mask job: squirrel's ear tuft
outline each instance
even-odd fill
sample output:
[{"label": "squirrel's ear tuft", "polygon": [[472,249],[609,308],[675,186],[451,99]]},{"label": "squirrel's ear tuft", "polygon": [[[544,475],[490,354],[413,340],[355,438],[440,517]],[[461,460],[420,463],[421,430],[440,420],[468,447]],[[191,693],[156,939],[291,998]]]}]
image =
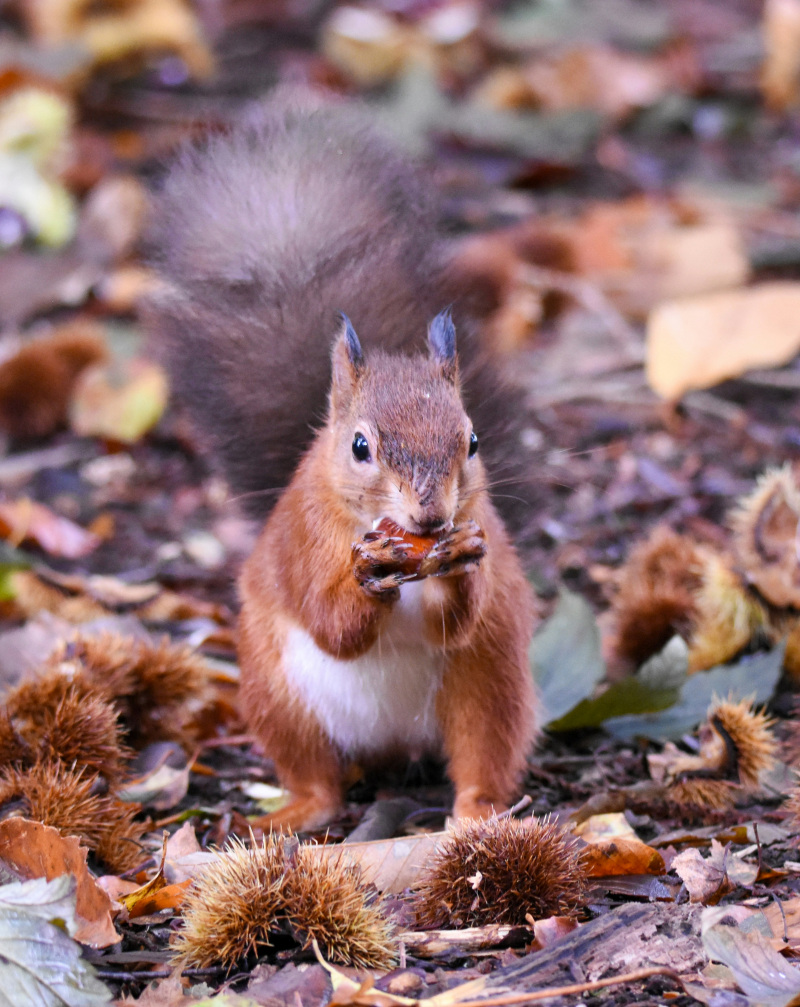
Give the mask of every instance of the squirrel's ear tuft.
[{"label": "squirrel's ear tuft", "polygon": [[365,368],[365,360],[360,342],[350,320],[344,313],[340,313],[342,327],[333,347],[332,360],[331,405],[334,409],[345,407],[348,405],[358,382]]},{"label": "squirrel's ear tuft", "polygon": [[450,309],[448,308],[435,316],[429,325],[428,336],[431,355],[440,365],[445,376],[451,380],[455,380],[457,372],[456,341],[455,327],[452,318]]}]

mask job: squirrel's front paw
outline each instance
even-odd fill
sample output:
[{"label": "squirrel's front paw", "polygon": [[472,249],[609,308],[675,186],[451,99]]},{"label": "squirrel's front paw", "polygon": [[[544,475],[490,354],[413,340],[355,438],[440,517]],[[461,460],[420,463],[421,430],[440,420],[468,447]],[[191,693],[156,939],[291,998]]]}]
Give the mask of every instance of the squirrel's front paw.
[{"label": "squirrel's front paw", "polygon": [[353,544],[353,570],[357,581],[368,594],[387,600],[393,600],[399,596],[400,586],[407,581],[415,578],[416,574],[408,571],[408,553],[411,547],[396,538],[386,537],[376,537],[374,532],[370,532],[363,538]]},{"label": "squirrel's front paw", "polygon": [[470,519],[465,522],[440,539],[425,558],[420,572],[426,576],[454,576],[469,573],[475,570],[486,553],[487,547],[484,532],[474,520]]}]

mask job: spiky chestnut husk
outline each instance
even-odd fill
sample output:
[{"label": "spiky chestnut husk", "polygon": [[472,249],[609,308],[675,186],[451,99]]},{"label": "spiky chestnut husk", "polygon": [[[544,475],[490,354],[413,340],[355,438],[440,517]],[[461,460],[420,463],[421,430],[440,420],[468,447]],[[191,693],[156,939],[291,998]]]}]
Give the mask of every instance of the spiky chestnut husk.
[{"label": "spiky chestnut husk", "polygon": [[689,666],[692,671],[704,670],[731,660],[754,640],[768,633],[768,618],[765,609],[749,592],[739,577],[721,557],[711,555],[706,562],[701,586],[697,594],[697,614],[696,625],[690,641]]},{"label": "spiky chestnut husk", "polygon": [[11,719],[6,710],[1,710],[0,715],[0,769],[4,766],[30,764],[34,761],[34,756],[29,747],[17,731]]},{"label": "spiky chestnut husk", "polygon": [[760,477],[754,490],[740,501],[731,518],[734,535],[733,542],[738,561],[744,571],[748,581],[773,605],[779,608],[791,607],[800,608],[800,569],[796,545],[800,512],[800,488],[791,467],[789,463],[781,468],[768,470]]},{"label": "spiky chestnut husk", "polygon": [[426,928],[468,927],[492,923],[524,925],[528,914],[538,919],[556,915],[573,915],[583,902],[586,873],[583,853],[576,839],[556,824],[545,820],[522,822],[510,819],[467,820],[458,823],[438,851],[416,890],[414,904],[418,926]]},{"label": "spiky chestnut husk", "polygon": [[99,773],[112,784],[121,778],[125,765],[132,753],[122,742],[122,731],[116,711],[80,674],[74,677],[54,670],[22,683],[9,693],[6,706],[6,716],[26,748],[25,757],[5,759],[3,764],[18,762],[29,765],[37,761],[48,762],[59,761],[69,766],[87,767],[90,771]]},{"label": "spiky chestnut husk", "polygon": [[83,770],[72,770],[58,763],[39,763],[27,769],[6,769],[0,778],[0,805],[20,800],[25,817],[50,825],[66,836],[75,835],[102,860],[113,873],[121,873],[134,867],[143,859],[137,843],[146,828],[146,823],[134,821],[140,806],[118,801],[104,792],[103,782],[97,774],[90,774]]},{"label": "spiky chestnut husk", "polygon": [[724,780],[713,780],[691,777],[671,784],[665,791],[666,800],[682,817],[693,814],[705,815],[709,812],[724,812],[732,809],[739,789],[736,785]]},{"label": "spiky chestnut husk", "polygon": [[107,633],[96,636],[79,637],[67,644],[50,659],[57,664],[68,662],[78,667],[92,686],[117,708],[129,743],[138,748],[157,740],[173,740],[188,744],[193,738],[192,721],[208,698],[208,677],[206,665],[188,647],[172,644],[166,638],[156,644]]},{"label": "spiky chestnut husk", "polygon": [[300,846],[294,853],[284,879],[284,913],[293,930],[307,948],[315,940],[325,957],[331,961],[360,968],[389,968],[397,959],[392,925],[383,914],[369,890],[362,882],[360,868],[341,857],[320,858],[319,851],[312,846]]},{"label": "spiky chestnut husk", "polygon": [[183,904],[184,927],[172,943],[175,960],[185,967],[209,967],[222,964],[229,972],[249,955],[258,953],[270,946],[272,934],[290,929],[306,946],[316,939],[324,955],[333,961],[365,968],[389,966],[395,959],[390,925],[370,899],[369,891],[361,882],[359,869],[337,859],[330,861],[320,858],[314,848],[300,846],[288,860],[285,854],[285,837],[272,833],[250,849],[236,839],[196,878]]},{"label": "spiky chestnut husk", "polygon": [[787,617],[787,613],[777,613],[773,611],[770,618],[771,640],[775,643],[785,639],[785,646],[783,668],[787,677],[795,686],[800,685],[800,620],[794,612]]},{"label": "spiky chestnut husk", "polygon": [[696,616],[696,592],[700,586],[706,551],[694,541],[663,526],[655,529],[651,536],[633,550],[621,573],[617,594],[612,607],[615,625],[612,650],[620,657],[638,665],[659,651],[677,633],[687,638]]},{"label": "spiky chestnut husk", "polygon": [[[731,768],[737,774],[739,783],[745,788],[754,789],[758,787],[762,775],[775,765],[778,745],[772,730],[773,720],[762,711],[755,711],[750,700],[735,702],[728,700],[716,700],[709,711],[707,721],[709,731],[714,732],[725,750],[724,757],[732,763]],[[701,751],[715,742],[705,741],[701,730]]]},{"label": "spiky chestnut husk", "polygon": [[259,953],[270,945],[270,935],[278,926],[278,919],[284,906],[283,881],[285,862],[282,836],[269,835],[263,838],[262,844],[249,848],[235,838],[195,879],[182,904],[183,928],[173,940],[172,947],[175,961],[185,967],[204,968],[221,965],[229,971],[249,955]]}]

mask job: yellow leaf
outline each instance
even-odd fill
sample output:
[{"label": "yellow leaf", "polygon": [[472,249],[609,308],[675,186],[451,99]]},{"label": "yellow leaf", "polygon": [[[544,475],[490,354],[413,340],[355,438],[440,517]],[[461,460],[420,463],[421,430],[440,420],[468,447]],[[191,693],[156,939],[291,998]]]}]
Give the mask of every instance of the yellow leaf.
[{"label": "yellow leaf", "polygon": [[663,303],[652,312],[648,320],[646,370],[649,383],[658,394],[667,399],[678,400],[686,391],[710,387],[724,380],[736,377],[751,369],[776,366],[788,362],[800,349],[800,283],[774,282],[756,287],[710,294]]}]

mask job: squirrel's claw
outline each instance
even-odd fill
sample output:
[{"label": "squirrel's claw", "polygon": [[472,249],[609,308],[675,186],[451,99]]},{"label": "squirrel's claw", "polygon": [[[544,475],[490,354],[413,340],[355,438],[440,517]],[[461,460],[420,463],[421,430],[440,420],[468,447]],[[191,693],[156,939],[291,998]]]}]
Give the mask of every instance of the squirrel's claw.
[{"label": "squirrel's claw", "polygon": [[368,594],[386,600],[395,600],[399,595],[400,586],[407,581],[415,578],[415,574],[405,571],[401,568],[406,559],[408,549],[405,543],[392,538],[376,539],[369,533],[363,538],[352,545],[353,561],[353,571],[357,581]]},{"label": "squirrel's claw", "polygon": [[477,569],[487,550],[485,536],[480,526],[471,519],[454,529],[437,543],[425,559],[420,572],[426,576],[455,576],[470,573]]}]

